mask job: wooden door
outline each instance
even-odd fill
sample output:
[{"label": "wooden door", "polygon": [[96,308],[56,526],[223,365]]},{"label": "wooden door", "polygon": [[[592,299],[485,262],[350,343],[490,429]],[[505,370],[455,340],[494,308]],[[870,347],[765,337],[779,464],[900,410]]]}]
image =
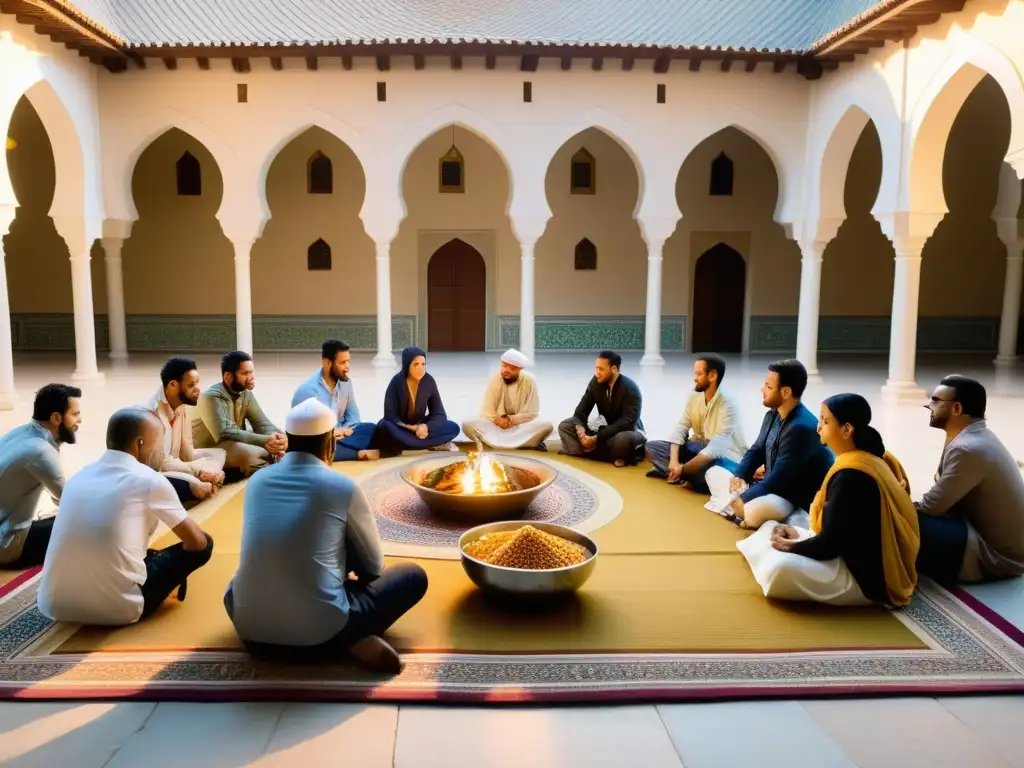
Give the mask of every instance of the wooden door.
[{"label": "wooden door", "polygon": [[700,256],[696,265],[694,284],[692,352],[697,353],[738,353],[742,351],[745,292],[745,261],[741,255],[725,244],[719,243]]},{"label": "wooden door", "polygon": [[471,246],[459,239],[453,239],[436,251],[428,263],[428,351],[483,351],[485,347],[486,266],[483,257]]}]

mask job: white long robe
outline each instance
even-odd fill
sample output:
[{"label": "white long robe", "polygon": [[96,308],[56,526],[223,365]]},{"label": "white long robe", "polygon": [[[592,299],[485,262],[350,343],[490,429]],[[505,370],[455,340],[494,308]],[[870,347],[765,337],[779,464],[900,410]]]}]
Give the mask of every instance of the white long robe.
[{"label": "white long robe", "polygon": [[[495,449],[537,448],[553,430],[553,424],[537,420],[540,409],[539,394],[535,378],[529,372],[521,371],[516,382],[506,383],[499,373],[494,375],[488,385],[481,405],[480,419],[465,421],[462,429],[470,439],[479,439],[485,446]],[[492,420],[502,416],[511,417],[516,424],[508,429],[501,429]]]}]

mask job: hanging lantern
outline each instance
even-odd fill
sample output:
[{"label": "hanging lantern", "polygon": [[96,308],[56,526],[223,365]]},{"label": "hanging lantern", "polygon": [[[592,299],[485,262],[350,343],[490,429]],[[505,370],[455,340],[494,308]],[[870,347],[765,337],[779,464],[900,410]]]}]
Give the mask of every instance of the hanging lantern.
[{"label": "hanging lantern", "polygon": [[6,140],[6,150],[14,150],[18,145],[17,141],[13,138],[7,135]]}]

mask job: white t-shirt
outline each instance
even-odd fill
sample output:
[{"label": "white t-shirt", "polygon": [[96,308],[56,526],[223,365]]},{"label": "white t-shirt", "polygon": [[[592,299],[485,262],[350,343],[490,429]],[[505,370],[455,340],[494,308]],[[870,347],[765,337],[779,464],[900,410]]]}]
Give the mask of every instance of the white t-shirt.
[{"label": "white t-shirt", "polygon": [[162,475],[124,452],[108,450],[97,461],[83,468],[66,483],[46,554],[37,599],[39,610],[50,619],[100,625],[123,625],[137,622],[145,606],[140,588],[148,576],[144,560],[150,537],[160,521],[172,529],[188,517],[170,482]]}]

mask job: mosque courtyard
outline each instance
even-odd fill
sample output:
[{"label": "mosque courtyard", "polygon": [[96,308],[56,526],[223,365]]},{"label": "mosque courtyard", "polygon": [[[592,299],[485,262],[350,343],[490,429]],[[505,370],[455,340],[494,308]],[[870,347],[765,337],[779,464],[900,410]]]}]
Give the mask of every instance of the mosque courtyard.
[{"label": "mosque courtyard", "polygon": [[[611,706],[428,706],[419,704],[106,702],[5,702],[0,705],[0,761],[5,765],[133,766],[138,765],[259,766],[321,763],[358,766],[644,766],[809,766],[1024,765],[1018,737],[1024,724],[1024,696],[850,698]],[[885,378],[885,360],[850,355],[820,361],[821,380],[811,384],[803,400],[815,411],[822,398],[838,392],[861,392],[872,402],[874,423],[905,466],[917,496],[930,485],[942,446],[942,432],[930,429],[921,404],[884,402],[877,384]],[[106,420],[117,408],[141,402],[156,389],[162,355],[133,354],[130,361],[102,364],[103,379],[83,382],[83,421],[76,443],[61,450],[65,471],[70,475],[102,453]],[[1024,459],[1024,369],[996,369],[987,358],[939,356],[919,359],[917,384],[929,391],[942,375],[956,372],[977,377],[989,390],[988,422],[1014,455]],[[666,438],[692,385],[690,356],[668,356],[664,368],[640,367],[638,353],[623,360],[623,373],[636,379],[644,394],[643,417],[649,440]],[[450,418],[458,422],[475,415],[486,381],[499,362],[497,353],[439,353],[428,356],[428,369],[438,382]],[[556,423],[571,413],[592,371],[593,355],[582,353],[541,354],[532,368],[539,381],[542,418]],[[256,353],[256,395],[271,419],[282,424],[294,388],[319,364],[317,353]],[[33,391],[47,382],[69,378],[69,357],[27,355],[16,360],[18,408],[0,414],[0,433],[27,420]],[[741,400],[743,435],[752,442],[763,413],[759,393],[769,356],[730,357],[723,385]],[[351,376],[364,420],[381,417],[383,390],[391,373],[372,366],[370,354],[356,354]],[[990,608],[1024,631],[1024,579],[970,589]],[[204,386],[216,380],[218,358],[210,355],[197,357]]]}]

